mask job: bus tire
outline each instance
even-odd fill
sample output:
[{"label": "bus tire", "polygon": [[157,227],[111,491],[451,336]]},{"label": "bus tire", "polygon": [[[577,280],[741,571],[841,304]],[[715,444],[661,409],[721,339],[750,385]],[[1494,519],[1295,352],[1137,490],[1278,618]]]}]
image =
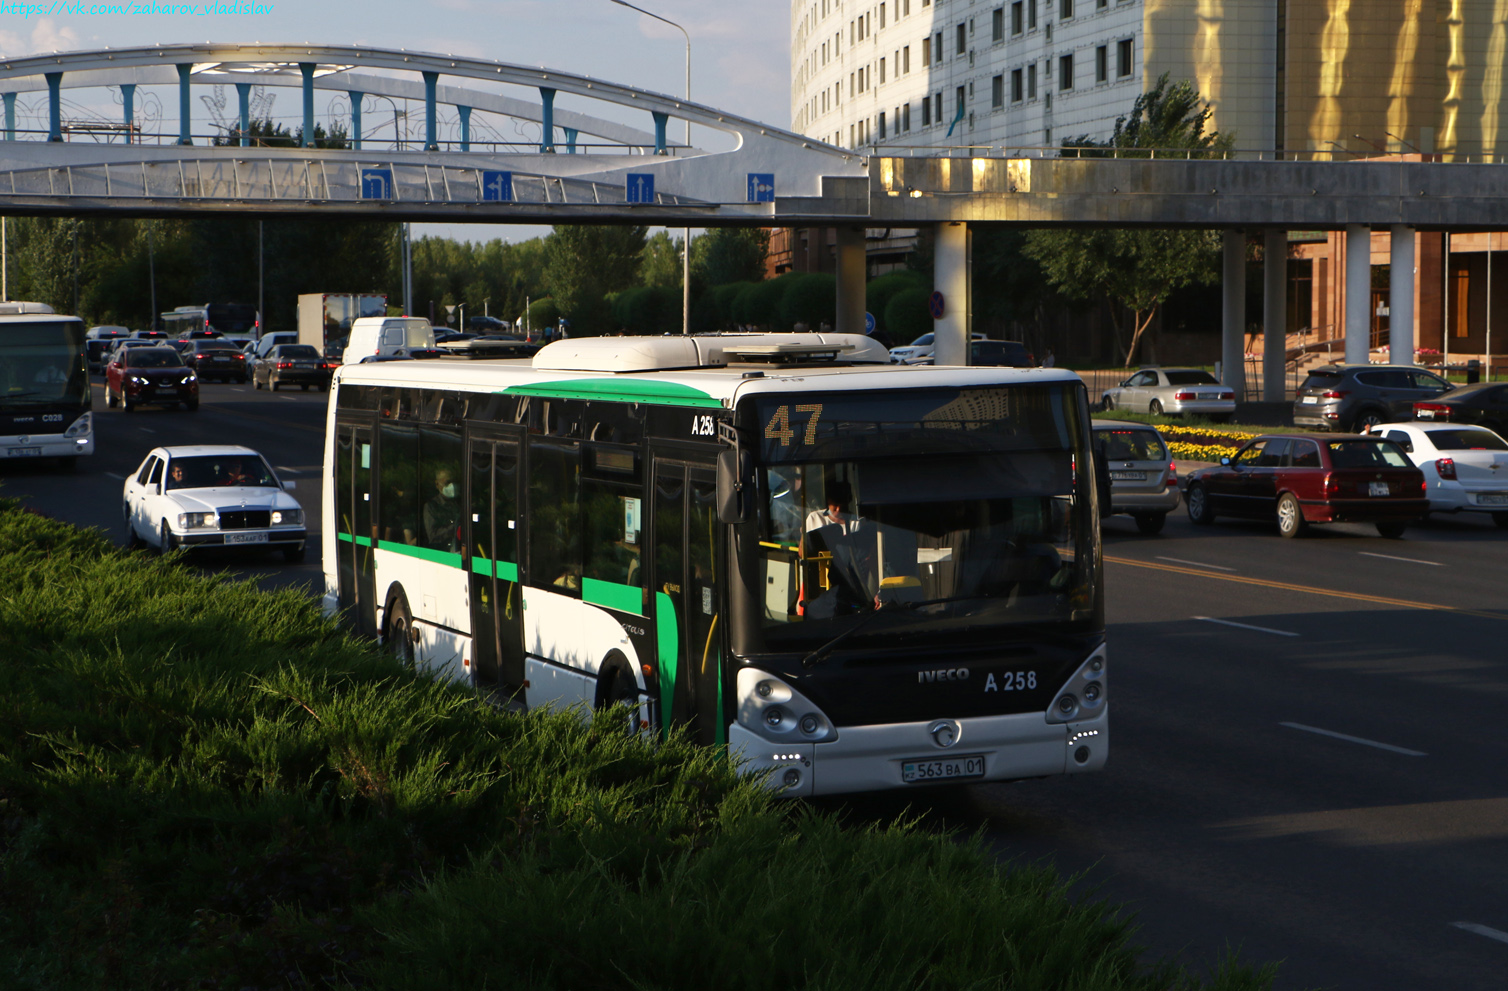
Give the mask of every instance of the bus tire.
[{"label": "bus tire", "polygon": [[641,703],[641,699],[637,681],[626,657],[620,651],[614,650],[607,655],[600,670],[596,691],[595,708],[601,710],[620,705],[629,706],[631,713],[625,721],[625,730],[632,735],[640,731],[638,709]]},{"label": "bus tire", "polygon": [[390,592],[387,606],[384,611],[383,644],[403,666],[410,670],[416,669],[416,657],[414,647],[414,635],[412,614],[405,594],[399,585],[395,591]]}]

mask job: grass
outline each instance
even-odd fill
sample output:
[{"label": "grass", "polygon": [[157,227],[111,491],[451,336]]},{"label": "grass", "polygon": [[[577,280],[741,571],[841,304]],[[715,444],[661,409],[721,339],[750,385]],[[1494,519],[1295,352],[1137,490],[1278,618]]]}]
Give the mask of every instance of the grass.
[{"label": "grass", "polygon": [[999,866],[977,838],[933,835],[904,822],[851,829],[804,806],[776,801],[721,754],[676,737],[652,743],[622,734],[620,721],[546,712],[500,713],[461,689],[413,675],[329,621],[298,591],[267,592],[112,547],[102,534],[71,528],[0,500],[0,988],[489,988],[1168,989],[1243,991],[1270,987],[1274,970],[1224,958],[1202,979],[1174,963],[1143,960],[1131,924],[1104,903],[1071,897],[1069,886],[1044,866]]}]

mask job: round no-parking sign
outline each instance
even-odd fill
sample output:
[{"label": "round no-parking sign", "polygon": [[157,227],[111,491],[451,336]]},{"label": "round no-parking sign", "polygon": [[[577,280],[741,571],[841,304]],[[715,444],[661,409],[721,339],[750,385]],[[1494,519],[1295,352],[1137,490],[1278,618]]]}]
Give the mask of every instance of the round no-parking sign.
[{"label": "round no-parking sign", "polygon": [[928,303],[928,308],[931,315],[934,320],[938,320],[942,319],[945,313],[945,304],[944,295],[939,291],[934,291],[929,298]]}]

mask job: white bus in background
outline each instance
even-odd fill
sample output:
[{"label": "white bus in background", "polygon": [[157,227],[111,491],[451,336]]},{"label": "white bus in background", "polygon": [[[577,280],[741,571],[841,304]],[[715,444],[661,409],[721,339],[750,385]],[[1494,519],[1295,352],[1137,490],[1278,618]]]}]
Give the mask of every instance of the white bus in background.
[{"label": "white bus in background", "polygon": [[399,361],[343,365],[334,380],[325,454],[324,609],[382,640],[403,660],[534,706],[626,704],[644,733],[684,726],[703,744],[727,746],[791,796],[1091,772],[1104,766],[1110,744],[1099,529],[1086,393],[1079,377],[1063,370],[892,366],[884,349],[862,335],[758,334],[574,339],[547,346],[532,359]]},{"label": "white bus in background", "polygon": [[94,453],[91,388],[85,351],[85,329],[79,318],[55,314],[50,306],[33,302],[0,302],[0,456],[7,458],[54,458],[65,471],[73,468],[80,456]]}]

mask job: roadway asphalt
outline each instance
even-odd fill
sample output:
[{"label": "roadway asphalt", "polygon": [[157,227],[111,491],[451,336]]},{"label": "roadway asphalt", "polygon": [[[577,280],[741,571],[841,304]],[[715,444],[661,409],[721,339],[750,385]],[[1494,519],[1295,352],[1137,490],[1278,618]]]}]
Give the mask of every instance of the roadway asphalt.
[{"label": "roadway asphalt", "polygon": [[[907,810],[985,837],[1004,859],[1049,861],[1136,917],[1148,952],[1203,967],[1232,947],[1251,961],[1283,961],[1276,988],[1393,991],[1497,989],[1508,981],[1508,787],[1499,780],[1508,745],[1502,709],[1508,697],[1508,532],[1470,515],[1435,520],[1391,541],[1360,525],[1313,527],[1306,538],[1285,542],[1267,525],[1226,521],[1195,528],[1180,509],[1160,536],[1141,536],[1127,517],[1105,525],[1113,742],[1110,767],[1102,774],[955,790],[920,790],[827,803],[862,819],[886,820]],[[121,542],[120,481],[157,444],[232,441],[250,444],[294,480],[316,537],[324,395],[210,384],[198,413],[106,410],[96,394],[98,453],[70,477],[38,465],[0,464],[0,491],[69,522],[104,527]],[[249,575],[265,585],[319,586],[317,553],[304,566],[286,566],[276,557],[207,560],[202,567]]]}]

